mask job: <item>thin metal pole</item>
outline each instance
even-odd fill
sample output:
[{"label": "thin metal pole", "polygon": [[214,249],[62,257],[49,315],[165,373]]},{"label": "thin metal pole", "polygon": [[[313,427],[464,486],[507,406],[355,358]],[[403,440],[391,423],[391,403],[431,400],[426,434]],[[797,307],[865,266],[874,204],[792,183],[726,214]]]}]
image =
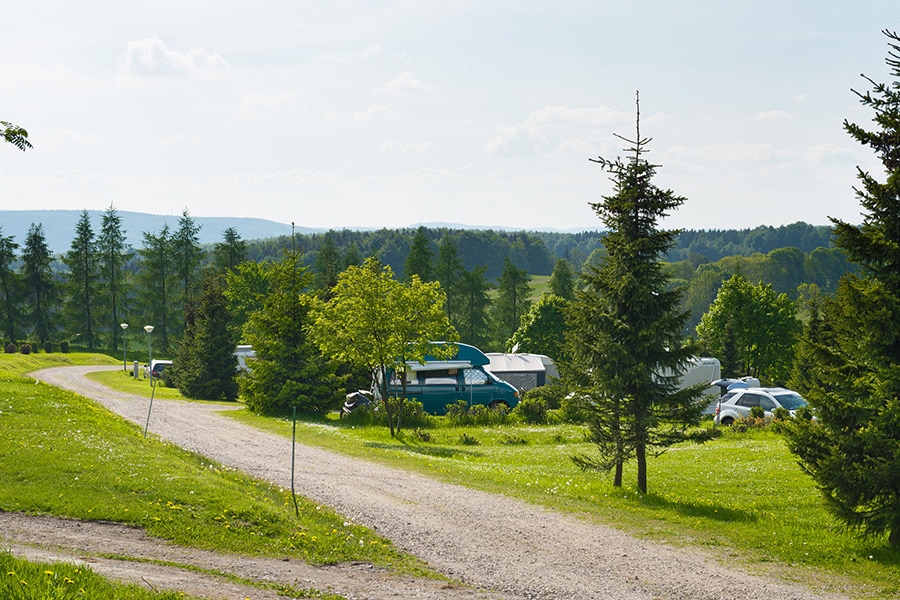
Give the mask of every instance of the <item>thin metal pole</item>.
[{"label": "thin metal pole", "polygon": [[[147,418],[144,431],[144,438],[146,438],[149,424],[150,416],[152,410],[152,406],[155,393],[155,386],[151,386],[151,397],[148,412]],[[151,377],[152,379],[152,374]]]},{"label": "thin metal pole", "polygon": [[296,497],[295,488],[295,450],[296,442],[295,444],[296,436],[296,406],[293,406],[292,442],[291,457],[291,493],[295,509],[295,515],[299,517],[299,509]]}]

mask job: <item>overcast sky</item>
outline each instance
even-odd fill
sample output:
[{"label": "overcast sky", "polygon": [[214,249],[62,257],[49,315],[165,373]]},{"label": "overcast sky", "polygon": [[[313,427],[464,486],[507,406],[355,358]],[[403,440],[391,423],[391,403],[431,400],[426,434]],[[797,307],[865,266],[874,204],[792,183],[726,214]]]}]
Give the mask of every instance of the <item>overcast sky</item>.
[{"label": "overcast sky", "polygon": [[635,91],[640,91],[641,135],[652,138],[647,158],[660,165],[655,183],[687,199],[663,224],[669,228],[739,228],[802,222],[826,225],[828,215],[859,223],[859,204],[853,193],[857,165],[881,175],[880,164],[842,130],[844,118],[870,127],[871,117],[851,91],[869,89],[860,74],[889,82],[885,28],[900,29],[899,0],[801,0],[383,1],[193,0],[142,2],[115,0],[31,0],[5,4],[0,42],[0,119],[25,127],[35,148],[23,153],[10,144],[0,145],[0,209],[106,209],[203,216],[253,216],[310,227],[398,227],[434,222],[522,228],[595,229],[602,226],[588,205],[613,191],[607,175],[589,157],[622,155],[626,144],[613,135],[635,137]]}]

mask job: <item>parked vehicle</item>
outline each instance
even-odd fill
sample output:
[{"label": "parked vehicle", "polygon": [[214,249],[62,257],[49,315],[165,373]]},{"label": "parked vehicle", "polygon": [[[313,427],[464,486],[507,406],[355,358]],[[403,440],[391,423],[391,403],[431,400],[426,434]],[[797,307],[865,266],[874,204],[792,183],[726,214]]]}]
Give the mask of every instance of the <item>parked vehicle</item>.
[{"label": "parked vehicle", "polygon": [[766,418],[771,418],[776,408],[783,408],[789,411],[792,418],[798,409],[808,404],[797,392],[783,388],[772,388],[746,387],[744,388],[734,388],[721,397],[717,404],[714,419],[715,424],[730,425],[739,419],[748,417],[753,406],[761,406],[765,412]]},{"label": "parked vehicle", "polygon": [[[399,376],[405,377],[406,397],[421,402],[426,412],[437,415],[446,414],[447,406],[463,399],[469,406],[478,404],[493,407],[503,405],[509,408],[515,407],[519,401],[519,391],[512,385],[498,378],[486,368],[490,360],[481,350],[467,344],[455,343],[456,352],[452,358],[445,360],[426,355],[423,362],[408,362],[405,374],[389,373],[389,394],[393,396],[402,393],[403,380]],[[380,401],[381,388],[377,373],[373,392]]]}]

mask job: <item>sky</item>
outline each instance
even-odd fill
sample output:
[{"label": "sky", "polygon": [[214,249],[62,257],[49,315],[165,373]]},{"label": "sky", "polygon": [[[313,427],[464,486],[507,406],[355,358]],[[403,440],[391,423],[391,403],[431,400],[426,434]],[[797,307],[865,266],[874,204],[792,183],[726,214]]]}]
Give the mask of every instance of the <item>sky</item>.
[{"label": "sky", "polygon": [[805,222],[823,226],[831,216],[858,224],[861,210],[853,189],[858,167],[884,178],[877,158],[843,131],[843,119],[872,128],[871,115],[853,92],[871,88],[861,73],[879,82],[891,82],[884,29],[900,29],[900,3],[896,0],[739,0],[545,1],[541,0],[211,1],[36,0],[5,5],[0,43],[0,119],[26,128],[34,148],[23,153],[10,144],[0,145],[0,209],[115,209],[169,215],[258,217],[313,228],[400,227],[437,223],[529,229],[583,230],[603,227],[590,205],[613,193],[609,174],[588,158],[627,158],[627,139],[639,136],[650,139],[645,157],[658,166],[655,184],[686,199],[661,225],[668,228],[731,229]]}]

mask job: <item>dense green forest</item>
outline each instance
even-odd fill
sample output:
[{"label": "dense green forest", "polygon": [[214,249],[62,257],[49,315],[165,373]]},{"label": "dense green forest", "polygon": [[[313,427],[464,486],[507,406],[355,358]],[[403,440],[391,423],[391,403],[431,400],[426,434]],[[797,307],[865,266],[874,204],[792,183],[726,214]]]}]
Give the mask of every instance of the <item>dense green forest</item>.
[{"label": "dense green forest", "polygon": [[[574,287],[587,264],[600,264],[602,232],[559,233],[435,228],[382,229],[371,231],[341,230],[245,241],[233,227],[222,233],[222,243],[201,245],[198,241],[199,227],[186,211],[175,228],[143,233],[141,248],[128,246],[115,209],[109,209],[97,229],[86,212],[75,227],[76,237],[67,252],[53,252],[47,247],[40,225],[35,223],[22,243],[0,232],[0,337],[7,343],[29,342],[37,347],[66,341],[92,349],[118,350],[124,337],[121,322],[155,325],[154,346],[161,352],[174,352],[184,332],[184,305],[206,270],[235,271],[241,263],[264,264],[278,262],[291,249],[312,276],[312,286],[326,292],[340,271],[374,256],[404,279],[413,271],[424,280],[439,280],[448,295],[448,315],[465,340],[490,351],[506,349],[517,324],[538,299],[530,278],[547,279],[563,260],[574,277]],[[737,273],[753,284],[764,282],[797,302],[802,317],[802,301],[812,295],[833,293],[840,277],[851,269],[841,252],[830,243],[831,228],[800,224],[739,230],[682,231],[667,257],[673,285],[683,288],[683,308],[691,313],[684,335],[691,336],[724,282]],[[503,288],[511,286],[512,304]]]}]

